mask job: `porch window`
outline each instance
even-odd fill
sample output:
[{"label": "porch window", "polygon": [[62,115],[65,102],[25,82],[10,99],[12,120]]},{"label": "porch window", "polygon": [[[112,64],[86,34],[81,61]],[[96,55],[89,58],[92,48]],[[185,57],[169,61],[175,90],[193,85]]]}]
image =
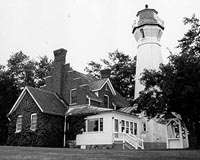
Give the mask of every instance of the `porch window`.
[{"label": "porch window", "polygon": [[126,133],[129,133],[129,123],[130,122],[126,121]]},{"label": "porch window", "polygon": [[71,89],[70,92],[70,104],[76,104],[77,102],[77,89]]},{"label": "porch window", "polygon": [[17,133],[21,132],[22,128],[22,115],[18,115],[16,123],[16,133]]},{"label": "porch window", "polygon": [[168,137],[171,138],[180,138],[179,125],[177,122],[173,121],[171,121],[167,127],[168,133]]},{"label": "porch window", "polygon": [[92,132],[103,131],[103,118],[98,118],[100,119],[88,119],[87,122],[87,130],[88,132]]},{"label": "porch window", "polygon": [[134,135],[137,135],[137,123],[134,123]]},{"label": "porch window", "polygon": [[121,132],[123,133],[125,129],[125,121],[123,119],[121,122]]},{"label": "porch window", "polygon": [[35,131],[36,130],[37,122],[37,114],[35,113],[33,114],[31,114],[31,125],[30,130]]},{"label": "porch window", "polygon": [[103,118],[100,118],[100,131],[103,131]]},{"label": "porch window", "polygon": [[115,130],[113,131],[118,132],[119,132],[119,128],[118,119],[116,119],[114,120],[115,124],[114,122],[115,128]]},{"label": "porch window", "polygon": [[133,134],[133,122],[130,122],[130,133]]}]

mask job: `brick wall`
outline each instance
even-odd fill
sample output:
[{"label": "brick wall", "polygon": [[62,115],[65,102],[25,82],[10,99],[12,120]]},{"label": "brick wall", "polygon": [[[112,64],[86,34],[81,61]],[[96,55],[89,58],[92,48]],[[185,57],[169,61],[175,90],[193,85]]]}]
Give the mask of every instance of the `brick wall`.
[{"label": "brick wall", "polygon": [[[8,117],[11,119],[11,123],[9,124],[8,135],[8,145],[33,146],[40,146],[57,147],[61,147],[63,142],[63,135],[64,117],[46,114],[42,113],[28,93],[26,93],[23,99],[16,110]],[[37,113],[37,130],[35,131],[31,131],[30,129],[31,115],[33,113]],[[19,133],[15,133],[16,127],[16,120],[18,115],[23,115],[22,124],[22,131]]]}]

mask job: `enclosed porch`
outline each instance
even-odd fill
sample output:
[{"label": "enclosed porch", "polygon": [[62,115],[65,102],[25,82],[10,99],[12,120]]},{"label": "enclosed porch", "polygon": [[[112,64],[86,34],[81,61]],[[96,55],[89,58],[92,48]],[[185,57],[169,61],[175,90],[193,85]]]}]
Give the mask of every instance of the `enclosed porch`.
[{"label": "enclosed porch", "polygon": [[106,148],[108,148],[106,147],[112,148],[116,145],[121,145],[121,149],[125,149],[123,148],[127,147],[130,149],[136,149],[140,148],[143,149],[143,140],[139,137],[142,129],[141,126],[140,119],[136,116],[116,111],[112,110],[113,111],[104,111],[97,114],[96,115],[88,116],[85,119],[85,130],[82,134],[78,134],[76,137],[76,144],[80,146],[83,150],[89,146],[96,147],[102,146]]}]

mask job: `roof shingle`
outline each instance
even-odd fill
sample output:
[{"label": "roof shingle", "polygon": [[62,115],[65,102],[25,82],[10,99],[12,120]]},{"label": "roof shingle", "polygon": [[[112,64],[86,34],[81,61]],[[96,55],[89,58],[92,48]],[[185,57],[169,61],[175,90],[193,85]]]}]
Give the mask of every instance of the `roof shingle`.
[{"label": "roof shingle", "polygon": [[64,115],[68,108],[67,104],[56,95],[57,94],[49,91],[48,91],[36,88],[31,87],[27,87],[27,88],[35,99],[42,109],[44,113],[46,113],[56,115],[60,115],[64,116]]}]

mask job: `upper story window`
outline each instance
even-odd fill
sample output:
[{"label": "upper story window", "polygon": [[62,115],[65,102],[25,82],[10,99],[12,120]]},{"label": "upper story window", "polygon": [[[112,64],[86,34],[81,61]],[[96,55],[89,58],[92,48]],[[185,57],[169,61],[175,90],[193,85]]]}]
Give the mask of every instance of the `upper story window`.
[{"label": "upper story window", "polygon": [[95,119],[88,119],[87,122],[87,131],[90,132],[94,132],[103,131],[103,118],[99,118]]},{"label": "upper story window", "polygon": [[108,84],[105,84],[105,90],[108,91]]},{"label": "upper story window", "polygon": [[32,114],[31,115],[31,125],[30,129],[33,131],[35,131],[37,126],[37,115],[38,114],[34,113]]},{"label": "upper story window", "polygon": [[143,131],[146,132],[147,128],[146,127],[146,123],[144,121],[143,126]]},{"label": "upper story window", "polygon": [[104,107],[109,108],[109,96],[108,95],[104,95]]},{"label": "upper story window", "polygon": [[77,102],[77,89],[71,89],[70,92],[70,104],[76,104]]},{"label": "upper story window", "polygon": [[16,123],[16,133],[17,133],[21,132],[22,128],[22,118],[23,116],[22,115],[18,115]]},{"label": "upper story window", "polygon": [[144,30],[142,29],[140,29],[141,35],[142,33],[142,38],[145,38]]}]

